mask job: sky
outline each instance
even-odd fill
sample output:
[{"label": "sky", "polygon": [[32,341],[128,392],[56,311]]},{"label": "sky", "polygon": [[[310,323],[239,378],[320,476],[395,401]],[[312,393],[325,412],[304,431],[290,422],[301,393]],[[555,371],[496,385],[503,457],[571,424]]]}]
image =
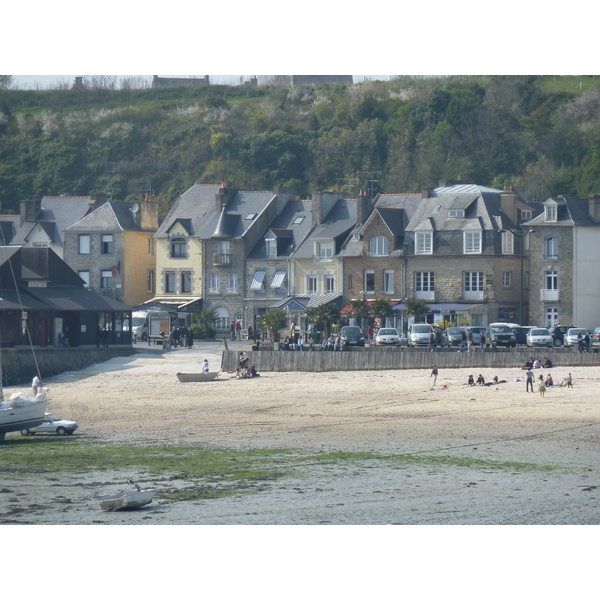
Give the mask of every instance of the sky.
[{"label": "sky", "polygon": [[500,5],[463,0],[450,3],[434,0],[413,6],[375,0],[365,5],[338,4],[305,0],[300,8],[267,0],[250,3],[229,2],[226,9],[198,4],[186,7],[185,13],[148,7],[141,12],[137,4],[108,0],[82,19],[80,5],[70,0],[35,5],[36,19],[30,19],[31,4],[3,7],[4,22],[16,25],[4,28],[0,40],[1,72],[13,75],[19,87],[43,87],[65,81],[71,83],[76,75],[210,76],[213,82],[239,81],[240,75],[315,74],[337,74],[376,73],[370,79],[398,75],[486,74],[597,74],[596,19],[583,17],[600,11],[579,0],[571,0],[569,8],[556,15],[550,3],[541,12],[539,3],[506,0]]}]

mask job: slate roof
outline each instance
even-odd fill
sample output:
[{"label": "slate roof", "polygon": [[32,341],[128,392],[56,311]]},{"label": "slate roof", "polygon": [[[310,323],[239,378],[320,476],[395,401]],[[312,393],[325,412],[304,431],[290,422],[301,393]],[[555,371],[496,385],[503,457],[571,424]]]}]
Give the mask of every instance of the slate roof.
[{"label": "slate roof", "polygon": [[[271,223],[268,229],[248,255],[248,259],[259,259],[266,258],[266,250],[264,239],[272,233],[275,237],[279,238],[277,252],[277,256],[272,259],[285,258],[290,257],[302,242],[312,227],[312,200],[290,200],[285,206],[281,212]],[[297,218],[303,217],[302,222],[296,225],[292,224]]]},{"label": "slate roof", "polygon": [[81,219],[89,209],[93,199],[89,196],[43,196],[41,202],[41,208],[33,221],[27,221],[19,228],[10,245],[24,245],[37,224],[43,227],[53,244],[62,244],[64,240],[63,235],[65,230],[74,223]]},{"label": "slate roof", "polygon": [[564,226],[570,225],[580,227],[600,227],[600,223],[593,221],[589,215],[589,200],[577,197],[566,197],[562,198],[550,198],[541,204],[542,210],[545,204],[550,200],[557,204],[557,222],[549,222],[545,220],[545,211],[543,210],[536,216],[530,220],[523,223],[523,227],[536,226],[543,226],[547,227]]},{"label": "slate roof", "polygon": [[67,228],[71,232],[84,231],[113,231],[117,230],[126,231],[141,231],[141,229],[135,220],[134,214],[130,211],[134,203],[122,202],[105,202],[87,214]]},{"label": "slate roof", "polygon": [[314,228],[302,243],[293,256],[298,259],[311,258],[315,255],[312,242],[318,240],[334,240],[336,244],[334,255],[340,251],[340,246],[352,229],[356,224],[357,214],[357,201],[353,199],[343,199],[337,201],[321,223]]}]

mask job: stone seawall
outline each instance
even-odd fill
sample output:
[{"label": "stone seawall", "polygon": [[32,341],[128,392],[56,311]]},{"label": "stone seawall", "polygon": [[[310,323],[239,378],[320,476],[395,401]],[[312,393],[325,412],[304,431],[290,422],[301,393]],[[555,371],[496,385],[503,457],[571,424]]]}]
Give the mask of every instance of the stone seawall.
[{"label": "stone seawall", "polygon": [[42,380],[66,371],[82,369],[94,364],[104,362],[116,356],[129,356],[136,353],[136,349],[125,345],[125,347],[97,348],[75,348],[69,349],[43,348],[35,349],[35,354],[30,348],[2,349],[2,360],[3,386],[11,386],[29,384],[37,371],[41,374]]},{"label": "stone seawall", "polygon": [[[600,353],[578,353],[570,349],[518,349],[491,351],[462,352],[443,350],[432,353],[426,349],[412,348],[353,348],[342,352],[316,351],[290,351],[260,350],[248,352],[250,366],[254,365],[258,371],[305,371],[309,372],[408,369],[431,369],[435,363],[441,368],[515,368],[522,367],[530,356],[540,358],[547,356],[553,363],[553,367],[574,366],[596,366],[600,364]],[[237,367],[239,352],[229,350],[222,353],[222,371],[234,371]]]}]

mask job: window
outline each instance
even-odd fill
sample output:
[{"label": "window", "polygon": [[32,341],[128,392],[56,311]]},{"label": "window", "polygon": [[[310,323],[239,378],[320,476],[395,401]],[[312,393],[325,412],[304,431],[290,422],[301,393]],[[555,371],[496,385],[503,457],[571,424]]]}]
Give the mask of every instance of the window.
[{"label": "window", "polygon": [[170,254],[172,258],[187,258],[187,243],[186,239],[181,237],[177,237],[172,239],[170,243]]},{"label": "window", "polygon": [[388,246],[389,242],[387,237],[383,236],[379,236],[371,238],[369,246],[369,254],[372,256],[386,256],[389,254],[388,250]]},{"label": "window", "polygon": [[545,237],[544,240],[544,258],[548,259],[549,257],[554,259],[558,258],[558,237]]},{"label": "window", "polygon": [[285,294],[287,290],[284,284],[287,273],[286,271],[277,271],[273,279],[271,284],[271,288],[274,288],[276,294]]},{"label": "window", "polygon": [[483,299],[483,294],[484,276],[483,272],[464,272],[463,277],[463,293],[465,299]]},{"label": "window", "polygon": [[435,288],[434,287],[434,272],[415,272],[415,292],[433,292]]},{"label": "window", "polygon": [[153,237],[148,237],[148,254],[149,256],[153,256],[154,254],[154,241]]},{"label": "window", "polygon": [[101,254],[113,254],[114,250],[113,234],[101,234]]},{"label": "window", "polygon": [[211,273],[209,276],[209,292],[212,293],[218,293],[220,290],[220,275],[217,273]]},{"label": "window", "polygon": [[335,291],[335,280],[334,276],[326,275],[324,279],[324,293],[334,293]]},{"label": "window", "polygon": [[552,204],[553,205],[546,205],[545,208],[545,220],[548,221],[555,222],[557,219],[557,206]]},{"label": "window", "polygon": [[90,272],[87,270],[83,271],[78,271],[78,276],[85,281],[84,287],[89,287],[90,281]]},{"label": "window", "polygon": [[510,288],[512,285],[512,272],[503,272],[502,275],[502,284],[504,288]]},{"label": "window", "polygon": [[214,310],[217,316],[214,322],[216,328],[221,331],[228,330],[229,326],[228,321],[228,313],[226,309],[222,307],[218,307]]},{"label": "window", "polygon": [[78,250],[79,254],[90,254],[90,236],[87,234],[83,234],[79,235],[78,244]]},{"label": "window", "polygon": [[250,289],[255,291],[257,293],[264,293],[265,291],[263,286],[263,282],[265,277],[266,271],[262,270],[257,270],[254,275],[254,277],[250,287]]},{"label": "window", "polygon": [[316,294],[317,292],[317,277],[312,275],[308,275],[310,276],[307,276],[307,293],[310,294]]},{"label": "window", "polygon": [[297,217],[293,220],[292,225],[298,225],[302,223],[305,217],[303,216],[299,216],[301,217]]},{"label": "window", "polygon": [[274,238],[266,238],[265,240],[266,252],[266,256],[269,257],[276,257],[277,255],[277,246],[276,239]]},{"label": "window", "polygon": [[524,220],[528,220],[532,218],[532,211],[530,210],[521,210],[521,219]]},{"label": "window", "polygon": [[453,210],[449,210],[448,214],[449,218],[464,218],[465,216],[465,210],[463,209],[457,209]]},{"label": "window", "polygon": [[153,293],[155,290],[155,272],[153,269],[149,269],[147,273],[147,291]]},{"label": "window", "polygon": [[192,276],[191,272],[181,272],[181,276],[180,283],[181,281],[180,289],[181,293],[192,293]]},{"label": "window", "polygon": [[502,254],[514,254],[514,234],[508,231],[504,231],[502,234]]},{"label": "window", "polygon": [[374,271],[365,271],[364,289],[366,293],[375,293],[375,276]]},{"label": "window", "polygon": [[176,276],[175,272],[165,272],[165,293],[176,293]]},{"label": "window", "polygon": [[258,213],[250,213],[246,215],[245,220],[254,220],[256,218],[257,214]]},{"label": "window", "polygon": [[546,327],[551,327],[555,325],[558,321],[558,307],[547,307],[545,313],[545,323]]},{"label": "window", "polygon": [[348,289],[349,291],[352,290],[353,286],[353,275],[351,274],[349,274],[348,279]]},{"label": "window", "polygon": [[415,235],[415,254],[432,254],[432,232],[417,232]]},{"label": "window", "polygon": [[315,242],[315,257],[319,260],[326,260],[330,259],[333,255],[333,241],[325,241],[321,242]]},{"label": "window", "polygon": [[481,231],[465,231],[463,240],[464,244],[464,254],[481,254]]},{"label": "window", "polygon": [[386,270],[383,274],[383,294],[394,294],[394,271],[390,270]]},{"label": "window", "polygon": [[216,242],[215,247],[214,264],[220,264],[225,265],[231,263],[231,242],[229,241]]},{"label": "window", "polygon": [[545,289],[550,290],[558,290],[558,273],[555,271],[547,271],[545,274]]},{"label": "window", "polygon": [[230,293],[238,293],[239,289],[239,275],[237,274],[228,274],[227,279],[228,284],[227,285],[227,292]]},{"label": "window", "polygon": [[106,289],[110,287],[112,278],[112,270],[102,270],[101,273],[101,287],[102,289]]}]

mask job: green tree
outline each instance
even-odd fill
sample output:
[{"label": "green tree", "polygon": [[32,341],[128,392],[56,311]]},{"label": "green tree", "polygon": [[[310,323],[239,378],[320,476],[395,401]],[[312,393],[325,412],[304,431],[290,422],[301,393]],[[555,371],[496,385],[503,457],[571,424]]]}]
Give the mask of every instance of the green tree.
[{"label": "green tree", "polygon": [[287,314],[283,311],[279,310],[274,310],[263,316],[261,320],[261,325],[268,330],[271,342],[278,342],[280,338],[279,332],[287,326],[288,320]]},{"label": "green tree", "polygon": [[406,313],[408,317],[413,317],[416,322],[420,319],[431,310],[424,300],[420,299],[408,299],[406,302]]},{"label": "green tree", "polygon": [[379,299],[374,301],[371,307],[372,312],[375,318],[381,319],[382,324],[385,323],[385,320],[393,315],[392,304],[386,299]]},{"label": "green tree", "polygon": [[312,308],[307,311],[307,318],[314,323],[318,330],[322,331],[324,337],[329,337],[331,325],[335,323],[339,323],[340,317],[339,309],[332,303],[328,303]]}]

